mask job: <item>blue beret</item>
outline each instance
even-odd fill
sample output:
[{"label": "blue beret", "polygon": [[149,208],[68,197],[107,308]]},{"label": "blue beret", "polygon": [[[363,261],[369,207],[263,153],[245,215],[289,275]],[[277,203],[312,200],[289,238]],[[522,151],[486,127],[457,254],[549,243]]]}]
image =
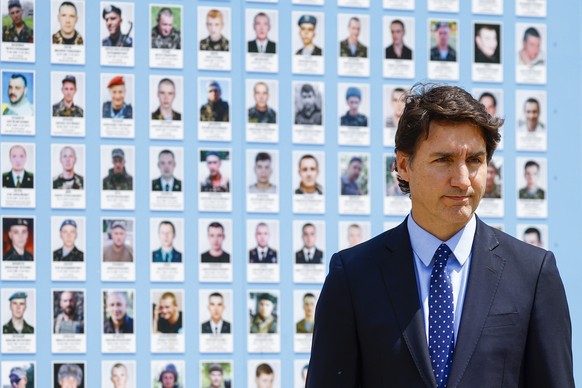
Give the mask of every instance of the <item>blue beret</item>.
[{"label": "blue beret", "polygon": [[27,298],[27,294],[25,292],[19,291],[14,293],[7,299],[10,301],[11,301],[14,299],[25,299]]},{"label": "blue beret", "polygon": [[305,23],[312,24],[315,26],[317,22],[317,20],[314,16],[305,14],[301,16],[298,22],[299,27],[300,26]]},{"label": "blue beret", "polygon": [[66,75],[62,81],[62,85],[63,84],[66,82],[70,82],[76,85],[76,77],[72,75]]},{"label": "blue beret", "polygon": [[123,159],[124,159],[124,151],[120,148],[116,148],[112,150],[112,158],[119,157]]},{"label": "blue beret", "polygon": [[10,371],[9,379],[10,379],[11,384],[18,383],[24,377],[26,377],[26,371],[21,367],[13,367]]},{"label": "blue beret", "polygon": [[77,224],[74,220],[70,219],[67,219],[63,221],[60,227],[60,229],[61,231],[64,226],[70,225],[75,226],[73,227],[77,228]]},{"label": "blue beret", "polygon": [[361,91],[359,88],[355,87],[349,87],[347,90],[346,95],[346,99],[348,99],[351,97],[356,97],[361,100]]},{"label": "blue beret", "polygon": [[209,91],[211,89],[219,90],[217,91],[221,92],[221,88],[219,83],[216,81],[211,81],[212,82],[209,82],[208,87]]}]

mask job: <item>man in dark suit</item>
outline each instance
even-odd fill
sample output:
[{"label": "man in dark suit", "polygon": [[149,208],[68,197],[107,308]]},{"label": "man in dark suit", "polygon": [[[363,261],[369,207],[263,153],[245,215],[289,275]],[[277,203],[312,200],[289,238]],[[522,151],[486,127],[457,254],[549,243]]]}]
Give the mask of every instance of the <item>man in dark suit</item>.
[{"label": "man in dark suit", "polygon": [[256,36],[255,40],[247,41],[247,52],[251,53],[276,54],[276,43],[268,39],[268,34],[271,28],[269,16],[263,12],[259,12],[254,16],[253,26]]},{"label": "man in dark suit", "polygon": [[182,190],[182,181],[174,177],[174,172],[176,164],[174,153],[171,150],[165,149],[158,154],[158,163],[157,163],[161,176],[153,180],[152,181],[152,191],[181,192]]},{"label": "man in dark suit", "polygon": [[255,229],[255,235],[257,246],[249,251],[249,263],[256,263],[273,264],[277,263],[277,251],[269,246],[269,238],[270,234],[269,227],[265,222],[259,222]]},{"label": "man in dark suit", "polygon": [[173,243],[175,236],[175,226],[171,221],[165,220],[160,222],[158,229],[160,244],[160,248],[152,252],[152,262],[182,263],[182,253],[175,249]]},{"label": "man in dark suit", "polygon": [[553,253],[529,245],[486,225],[474,214],[485,189],[487,166],[500,138],[499,129],[504,120],[489,116],[483,107],[466,92],[455,86],[421,86],[411,90],[395,139],[398,177],[401,189],[411,195],[412,212],[403,223],[369,241],[335,254],[316,308],[315,327],[307,387],[566,387],[574,387],[570,318],[564,290]]},{"label": "man in dark suit", "polygon": [[25,170],[25,168],[27,157],[26,149],[20,145],[13,145],[9,151],[9,158],[11,165],[11,170],[2,174],[2,187],[9,188],[31,189],[34,188],[34,178],[33,174]]},{"label": "man in dark suit", "polygon": [[212,334],[216,335],[221,334],[231,334],[231,326],[229,322],[223,320],[224,304],[224,300],[223,295],[217,292],[209,294],[209,303],[208,307],[210,314],[210,319],[202,324],[201,329],[202,334]]},{"label": "man in dark suit", "polygon": [[323,256],[323,252],[315,246],[317,237],[316,232],[316,228],[314,224],[310,223],[305,223],[302,228],[302,234],[303,246],[300,250],[296,252],[295,256],[295,260],[296,264],[322,264]]}]

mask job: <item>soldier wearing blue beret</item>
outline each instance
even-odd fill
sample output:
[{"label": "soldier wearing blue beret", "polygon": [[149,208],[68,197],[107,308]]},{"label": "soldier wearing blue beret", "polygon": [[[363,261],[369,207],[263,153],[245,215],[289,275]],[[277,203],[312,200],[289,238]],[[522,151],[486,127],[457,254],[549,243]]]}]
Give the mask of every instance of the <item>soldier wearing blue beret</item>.
[{"label": "soldier wearing blue beret", "polygon": [[27,306],[27,298],[28,296],[26,292],[18,291],[12,294],[8,299],[10,303],[11,319],[7,323],[3,325],[3,334],[34,334],[34,327],[30,325],[24,320],[24,316]]},{"label": "soldier wearing blue beret", "polygon": [[296,52],[296,55],[313,56],[323,56],[323,50],[319,47],[314,44],[313,40],[316,34],[317,19],[313,15],[303,14],[298,21],[299,31],[300,37],[303,43],[303,48],[302,48]]},{"label": "soldier wearing blue beret", "polygon": [[361,90],[356,87],[348,87],[346,94],[346,102],[348,106],[349,110],[341,117],[341,126],[352,126],[367,127],[367,117],[359,112],[359,107],[361,103]]},{"label": "soldier wearing blue beret", "polygon": [[130,30],[125,34],[121,34],[122,14],[122,10],[114,5],[110,5],[103,8],[102,17],[105,21],[106,27],[109,32],[109,36],[102,40],[102,46],[117,47],[133,47],[133,39],[129,36],[133,26],[134,25],[130,22]]}]

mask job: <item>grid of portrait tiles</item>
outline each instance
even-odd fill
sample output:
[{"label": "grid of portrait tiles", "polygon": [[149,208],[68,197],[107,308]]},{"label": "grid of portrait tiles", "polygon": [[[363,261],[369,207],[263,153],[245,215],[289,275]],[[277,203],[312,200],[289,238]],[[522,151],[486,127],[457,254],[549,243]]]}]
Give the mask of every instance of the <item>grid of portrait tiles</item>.
[{"label": "grid of portrait tiles", "polygon": [[314,310],[332,252],[355,245],[401,222],[410,209],[410,199],[398,189],[394,171],[394,136],[403,105],[401,96],[419,80],[460,84],[482,102],[490,114],[506,118],[502,142],[488,169],[487,190],[477,213],[502,229],[506,223],[517,226],[508,232],[539,246],[548,247],[547,206],[548,197],[547,26],[546,0],[416,0],[365,0],[161,1],[2,0],[0,153],[2,233],[1,296],[2,340],[1,383],[51,381],[56,388],[66,380],[79,387],[194,386],[302,387],[307,373]]}]

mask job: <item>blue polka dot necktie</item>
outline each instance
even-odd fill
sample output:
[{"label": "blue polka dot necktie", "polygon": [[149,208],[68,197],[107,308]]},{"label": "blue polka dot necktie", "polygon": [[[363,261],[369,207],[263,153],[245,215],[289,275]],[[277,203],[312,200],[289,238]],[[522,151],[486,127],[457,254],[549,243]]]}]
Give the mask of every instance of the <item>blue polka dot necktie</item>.
[{"label": "blue polka dot necktie", "polygon": [[449,276],[446,270],[447,261],[452,252],[448,246],[443,243],[438,248],[433,257],[434,262],[430,280],[429,303],[429,351],[434,375],[439,388],[446,387],[447,381],[453,360],[454,344],[454,309],[452,284]]}]

